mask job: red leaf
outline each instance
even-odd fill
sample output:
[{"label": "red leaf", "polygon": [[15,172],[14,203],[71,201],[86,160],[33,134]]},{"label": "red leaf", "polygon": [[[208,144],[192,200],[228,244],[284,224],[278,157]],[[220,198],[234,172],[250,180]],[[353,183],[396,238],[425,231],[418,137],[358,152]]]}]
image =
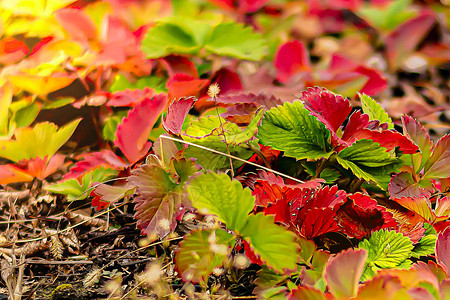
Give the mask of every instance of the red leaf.
[{"label": "red leaf", "polygon": [[92,21],[90,17],[81,10],[77,9],[68,8],[64,8],[57,11],[55,17],[58,22],[63,26],[66,31],[70,34],[71,38],[77,41],[86,42],[93,39],[96,39],[97,35],[97,29],[94,22]]},{"label": "red leaf", "polygon": [[336,212],[340,206],[346,200],[346,193],[340,189],[338,192],[337,185],[331,188],[327,187],[316,190],[308,188],[297,188],[293,189],[287,186],[281,187],[276,184],[270,184],[266,182],[262,182],[262,188],[258,188],[256,184],[254,193],[257,195],[257,204],[266,205],[263,213],[275,215],[275,220],[290,226],[296,230],[303,236],[310,239],[328,232],[335,232],[341,230],[335,219]]},{"label": "red leaf", "polygon": [[256,11],[262,7],[268,2],[271,0],[241,0],[237,1],[229,0],[211,0],[209,1],[213,3],[224,9],[237,11],[238,12],[243,14],[246,13],[251,13]]},{"label": "red leaf", "polygon": [[380,71],[370,68],[363,66],[359,66],[354,70],[357,72],[368,77],[368,81],[366,83],[360,91],[362,93],[369,95],[375,95],[379,94],[383,91],[388,87],[387,80]]},{"label": "red leaf", "polygon": [[104,150],[100,152],[93,152],[85,155],[81,161],[79,156],[77,157],[78,161],[75,166],[70,169],[69,173],[67,173],[62,177],[65,179],[77,178],[87,172],[99,166],[105,166],[106,168],[110,167],[115,169],[128,167],[128,164],[116,155],[110,150]]},{"label": "red leaf", "polygon": [[25,43],[11,37],[5,37],[0,40],[0,64],[11,64],[16,62],[20,60],[26,56],[29,50]]},{"label": "red leaf", "polygon": [[394,70],[400,67],[405,59],[415,50],[419,43],[431,28],[435,21],[435,17],[433,12],[427,11],[418,16],[400,25],[391,33],[385,38],[387,58],[390,68]]},{"label": "red leaf", "polygon": [[32,159],[27,162],[28,166],[27,172],[31,175],[40,179],[43,179],[52,174],[60,167],[64,164],[65,156],[61,154],[54,154],[49,160],[47,156],[43,159],[38,157]]},{"label": "red leaf", "polygon": [[438,236],[436,243],[436,259],[439,264],[446,270],[447,274],[450,272],[450,226],[448,226],[445,230],[439,233]]},{"label": "red leaf", "polygon": [[160,167],[156,165],[143,165],[134,171],[128,180],[131,184],[137,187],[135,192],[140,195],[134,199],[136,213],[134,217],[137,221],[137,227],[142,230],[142,234],[155,234],[163,238],[170,231],[175,229],[177,223],[175,214],[178,213],[184,196],[180,193],[173,190],[173,184],[170,179],[170,175]]},{"label": "red leaf", "polygon": [[309,88],[305,91],[302,92],[300,99],[304,101],[305,107],[310,111],[312,115],[316,116],[318,120],[325,124],[325,125],[331,132],[333,136],[337,139],[336,131],[340,127],[347,117],[351,110],[351,105],[348,99],[344,98],[325,89],[316,87],[317,88]]},{"label": "red leaf", "polygon": [[187,58],[183,56],[174,55],[170,55],[160,59],[160,62],[164,65],[167,70],[170,77],[171,77],[178,73],[183,73],[190,76],[194,78],[198,78],[198,72],[196,68],[194,63],[193,63]]},{"label": "red leaf", "polygon": [[366,195],[357,193],[349,196],[347,202],[340,207],[336,214],[337,216],[337,221],[347,235],[359,239],[369,236],[373,232],[383,228],[392,227],[396,226],[397,224],[391,213],[387,212],[385,208],[381,206],[378,206],[377,202]]},{"label": "red leaf", "polygon": [[49,36],[42,39],[34,46],[29,54],[30,56],[36,53],[42,48],[49,43],[55,38],[51,36]]},{"label": "red leaf", "polygon": [[137,89],[132,90],[128,89],[124,91],[120,91],[112,93],[109,96],[110,100],[108,101],[106,105],[109,106],[121,107],[126,106],[134,106],[146,98],[150,98],[156,95],[156,92],[152,89],[146,86],[143,90]]},{"label": "red leaf", "polygon": [[450,220],[446,220],[448,221],[445,221],[433,224],[434,229],[438,232],[437,233],[443,232],[446,228],[450,226]]},{"label": "red leaf", "polygon": [[335,221],[336,212],[346,199],[346,191],[338,190],[337,186],[331,187],[327,186],[318,190],[302,189],[297,201],[293,201],[290,206],[291,224],[299,230],[300,234],[309,239],[330,232],[335,232],[340,230],[336,220]]},{"label": "red leaf", "polygon": [[280,177],[270,172],[266,172],[266,171],[261,170],[257,172],[259,177],[258,182],[262,181],[266,181],[271,184],[276,184],[282,187],[297,188],[306,188],[315,189],[321,187],[321,183],[325,183],[325,180],[320,178],[307,181],[303,183],[301,183],[297,182],[290,179],[284,179],[284,180]]},{"label": "red leaf", "polygon": [[348,142],[348,145],[350,145],[357,140],[355,136],[357,132],[365,128],[369,125],[369,117],[367,114],[363,114],[360,110],[354,112],[350,115],[349,120],[346,126],[342,136],[342,140]]},{"label": "red leaf", "polygon": [[194,97],[183,97],[185,98],[180,98],[173,101],[168,108],[168,112],[166,116],[163,120],[163,126],[167,131],[172,133],[181,134],[182,128],[183,123],[196,98]]},{"label": "red leaf", "polygon": [[382,91],[387,88],[387,81],[383,73],[378,70],[363,65],[359,65],[344,57],[336,54],[333,54],[330,62],[326,70],[317,73],[320,74],[319,79],[310,78],[308,81],[308,85],[320,85],[328,87],[331,89],[339,89],[342,85],[356,81],[366,78],[365,82],[361,82],[359,91],[366,94],[371,95],[379,94]]},{"label": "red leaf", "polygon": [[259,255],[256,255],[248,243],[245,239],[242,239],[242,242],[244,247],[245,255],[249,258],[251,262],[259,265],[263,265],[263,262],[260,257],[257,256]]},{"label": "red leaf", "polygon": [[[325,208],[321,207],[323,208],[305,209],[303,210],[301,215],[296,222],[298,227],[299,233],[303,236],[308,239],[312,239],[323,234],[331,232],[337,232],[341,230],[337,222],[334,217],[336,216],[336,212],[331,208]],[[295,217],[295,215],[292,216]]]},{"label": "red leaf", "polygon": [[284,44],[279,47],[276,54],[274,61],[275,68],[277,69],[277,79],[281,82],[288,82],[293,75],[303,72],[310,72],[311,70],[307,49],[301,42],[297,41],[292,41]]},{"label": "red leaf", "polygon": [[189,75],[182,73],[178,73],[170,77],[166,85],[167,89],[169,90],[168,95],[169,100],[177,99],[182,97],[193,96],[197,96],[201,90],[209,84],[209,80],[205,79],[196,79]]},{"label": "red leaf", "polygon": [[235,72],[227,68],[221,68],[221,69],[217,71],[214,75],[211,80],[211,83],[216,83],[220,86],[220,91],[219,95],[223,95],[228,93],[231,92],[236,92],[241,91],[243,87],[239,75]]},{"label": "red leaf", "polygon": [[380,132],[378,131],[366,129],[361,129],[353,134],[353,137],[359,140],[362,139],[369,139],[380,144],[380,146],[386,148],[387,151],[392,151],[395,147],[399,147],[399,150],[406,154],[413,154],[417,152],[419,148],[410,139],[403,135],[399,133],[392,130],[384,130]]},{"label": "red leaf", "polygon": [[[337,186],[332,186],[331,189],[328,185],[323,188],[318,190],[308,190],[304,189],[305,193],[304,193],[301,201],[299,204],[301,209],[309,209],[321,207],[337,209],[339,206],[345,202],[347,196],[345,191],[339,190]],[[297,206],[294,203],[293,208]]]},{"label": "red leaf", "polygon": [[0,165],[0,184],[7,184],[19,182],[27,182],[33,180],[33,176],[29,175],[27,171],[17,167],[11,164],[6,164],[8,165]]},{"label": "red leaf", "polygon": [[167,101],[165,94],[160,94],[151,98],[147,98],[134,107],[117,127],[116,134],[117,139],[113,143],[118,146],[127,158],[130,163],[135,163],[145,155],[151,147],[151,143],[148,141],[148,137],[155,123],[164,109]]}]

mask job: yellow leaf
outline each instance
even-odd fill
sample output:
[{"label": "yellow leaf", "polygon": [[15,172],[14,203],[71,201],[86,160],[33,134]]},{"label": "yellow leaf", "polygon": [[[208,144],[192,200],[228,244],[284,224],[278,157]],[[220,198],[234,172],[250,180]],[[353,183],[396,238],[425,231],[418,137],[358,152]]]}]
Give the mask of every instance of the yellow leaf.
[{"label": "yellow leaf", "polygon": [[46,95],[69,85],[77,78],[71,75],[67,76],[68,75],[63,76],[60,74],[55,74],[48,76],[41,76],[24,74],[22,75],[11,75],[7,76],[8,80],[16,87],[27,91],[32,93],[36,95]]},{"label": "yellow leaf", "polygon": [[11,84],[7,83],[0,88],[0,136],[6,135],[8,134],[9,112],[9,107],[11,103],[13,94],[13,90]]},{"label": "yellow leaf", "polygon": [[81,120],[80,118],[58,129],[55,124],[47,122],[40,123],[31,128],[22,128],[16,129],[15,136],[15,140],[4,141],[0,141],[0,156],[16,162],[25,159],[29,159],[37,157],[44,158],[53,156],[60,147],[68,140],[75,130]]}]

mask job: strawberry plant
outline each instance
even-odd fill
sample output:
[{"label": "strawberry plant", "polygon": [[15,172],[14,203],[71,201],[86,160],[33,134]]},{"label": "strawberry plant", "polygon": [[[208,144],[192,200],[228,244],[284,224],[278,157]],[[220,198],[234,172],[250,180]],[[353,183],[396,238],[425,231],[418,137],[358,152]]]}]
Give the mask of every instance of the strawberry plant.
[{"label": "strawberry plant", "polygon": [[249,297],[253,299],[445,299],[450,293],[450,175],[447,72],[448,62],[447,27],[444,3],[402,1],[206,1],[81,1],[15,1],[0,2],[0,243],[3,287],[10,298],[90,298],[133,299],[145,296],[160,298],[205,298]]}]

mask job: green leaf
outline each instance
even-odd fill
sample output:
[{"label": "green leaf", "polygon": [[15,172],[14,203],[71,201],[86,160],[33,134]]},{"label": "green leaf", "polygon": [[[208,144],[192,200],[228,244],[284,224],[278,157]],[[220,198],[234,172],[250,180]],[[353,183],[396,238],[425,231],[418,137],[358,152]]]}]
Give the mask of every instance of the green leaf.
[{"label": "green leaf", "polygon": [[42,109],[48,110],[49,109],[54,109],[59,108],[72,103],[76,100],[74,97],[60,97],[62,98],[57,98],[54,100],[53,100],[50,102],[45,103]]},{"label": "green leaf", "polygon": [[258,125],[263,115],[263,110],[259,110],[256,114],[252,119],[252,120],[249,124],[246,129],[241,132],[231,135],[226,135],[226,142],[233,145],[238,145],[242,143],[245,143],[251,140],[256,134],[258,129]]},{"label": "green leaf", "polygon": [[[190,124],[182,138],[187,141],[225,153],[227,153],[227,147],[222,134],[222,127],[223,127],[228,144],[228,136],[234,136],[236,141],[245,139],[244,134],[236,124],[215,116],[209,116],[207,117],[201,117]],[[229,158],[225,156],[192,146],[189,146],[186,150],[185,155],[189,158],[195,158],[197,163],[201,165],[204,169],[213,170],[218,170],[225,169],[230,167]],[[254,153],[248,149],[238,145],[229,145],[228,147],[230,154],[245,159],[249,158]],[[242,165],[242,162],[233,159],[233,167],[238,167]]]},{"label": "green leaf", "polygon": [[365,180],[374,182],[383,189],[387,190],[390,179],[390,173],[397,172],[403,163],[400,159],[392,157],[384,148],[370,140],[361,139],[352,145],[340,151],[336,157],[338,163],[346,169],[350,169],[357,177]]},{"label": "green leaf", "polygon": [[358,247],[366,249],[368,252],[366,267],[373,265],[379,268],[394,268],[399,266],[410,257],[413,246],[411,240],[400,233],[396,233],[395,231],[390,231],[380,230],[372,234],[368,240],[366,239],[359,243]]},{"label": "green leaf", "polygon": [[361,101],[362,107],[362,109],[364,113],[369,115],[369,120],[376,120],[380,121],[380,124],[384,123],[388,123],[388,129],[393,129],[394,127],[392,120],[387,113],[381,106],[380,104],[370,97],[364,94],[358,94]]},{"label": "green leaf", "polygon": [[270,267],[279,272],[284,272],[288,270],[294,270],[297,268],[298,254],[297,244],[295,242],[295,237],[293,233],[278,225],[274,224],[274,216],[259,214],[248,216],[248,221],[241,233],[249,242],[255,253],[260,255],[262,260]]},{"label": "green leaf", "polygon": [[306,159],[315,160],[323,158],[328,158],[332,153],[330,142],[331,134],[324,124],[318,121],[316,117],[310,115],[308,110],[304,108],[303,104],[299,100],[292,103],[286,103],[282,106],[275,107],[265,112],[261,125],[258,130],[258,137],[261,143],[270,146],[275,149],[285,151],[284,155],[298,159]]},{"label": "green leaf", "polygon": [[167,18],[157,24],[154,28],[150,29],[142,43],[143,50],[147,55],[148,58],[157,58],[173,54],[200,54],[202,49],[220,55],[236,57],[240,59],[255,60],[260,60],[266,54],[266,47],[263,39],[260,34],[254,33],[251,28],[234,22],[223,23],[213,26],[206,21],[201,21],[190,18],[181,17],[175,18]]},{"label": "green leaf", "polygon": [[24,159],[29,159],[37,157],[43,158],[46,156],[50,157],[54,155],[59,148],[68,140],[75,130],[81,119],[78,119],[58,129],[58,128],[55,124],[47,122],[37,124],[32,128],[22,128],[16,129],[15,135],[16,139],[8,141],[0,141],[0,156],[11,160],[17,162]]},{"label": "green leaf", "polygon": [[[161,22],[149,30],[142,43],[143,52],[146,53],[148,58],[157,58],[176,53],[179,54],[195,54],[199,52],[204,41],[195,39],[194,32],[198,30],[201,32],[209,31],[211,27],[210,25],[197,21],[184,19],[177,23],[173,22]],[[191,26],[182,26],[187,24],[191,22]],[[193,33],[191,28],[195,28]]]},{"label": "green leaf", "polygon": [[300,257],[305,264],[309,265],[311,259],[316,251],[316,246],[314,242],[305,238],[301,237],[298,237],[298,242],[300,246]]},{"label": "green leaf", "polygon": [[208,172],[193,179],[187,187],[188,194],[193,206],[198,209],[201,213],[208,214],[213,214],[217,216],[219,220],[225,223],[229,229],[233,230],[239,233],[244,229],[247,222],[247,216],[254,206],[255,200],[251,193],[250,189],[246,188],[244,189],[239,181],[230,179],[225,173],[217,174]]},{"label": "green leaf", "polygon": [[5,136],[9,135],[9,108],[12,101],[13,95],[13,89],[11,85],[9,84],[4,84],[0,89],[0,136]]},{"label": "green leaf", "polygon": [[424,223],[424,226],[426,229],[424,236],[421,239],[418,244],[414,245],[411,255],[416,258],[420,258],[420,256],[426,256],[434,254],[437,237],[437,233],[433,226],[427,223]]},{"label": "green leaf", "polygon": [[340,176],[340,174],[337,170],[328,168],[326,168],[321,172],[319,177],[323,179],[324,179],[327,184],[331,184],[335,182]]},{"label": "green leaf", "polygon": [[12,122],[14,122],[18,128],[21,128],[29,126],[36,118],[40,111],[42,107],[42,105],[38,103],[34,102],[23,108],[19,110],[13,115]]},{"label": "green leaf", "polygon": [[198,230],[187,235],[180,244],[175,256],[176,267],[184,280],[186,281],[207,283],[208,276],[210,275],[215,268],[221,266],[230,253],[235,242],[235,238],[233,235],[221,230]]},{"label": "green leaf", "polygon": [[110,92],[124,91],[125,89],[129,88],[133,85],[123,74],[119,74],[115,76],[112,84],[110,88]]},{"label": "green leaf", "polygon": [[244,24],[229,22],[227,23],[222,23],[214,27],[207,41],[206,42],[205,49],[222,56],[229,56],[247,60],[255,60],[253,61],[261,60],[267,52],[267,48],[261,35],[252,31],[251,27],[244,27]]},{"label": "green leaf", "polygon": [[365,6],[358,11],[358,13],[362,18],[366,20],[374,26],[384,30],[391,30],[396,28],[400,24],[417,15],[415,11],[411,9],[411,0],[397,0],[392,2],[387,6],[380,8],[374,7],[373,5],[369,5]]},{"label": "green leaf", "polygon": [[149,87],[155,90],[156,93],[167,92],[167,90],[165,87],[166,83],[166,79],[162,77],[154,76],[141,77],[137,81],[133,83],[129,81],[123,74],[117,74],[110,88],[110,92],[123,91],[127,89],[144,89],[145,87]]},{"label": "green leaf", "polygon": [[295,237],[292,232],[288,231],[282,227],[274,224],[274,217],[261,214],[247,216],[253,208],[255,200],[248,188],[244,189],[239,181],[230,179],[226,174],[216,174],[211,172],[207,172],[191,180],[191,183],[186,188],[193,206],[202,213],[216,215],[219,221],[224,222],[228,228],[243,236],[247,240],[256,253],[260,255],[262,260],[266,262],[268,266],[279,272],[296,269],[298,249],[297,245],[294,241]]},{"label": "green leaf", "polygon": [[105,123],[103,128],[102,131],[103,137],[108,141],[114,142],[115,138],[116,140],[116,136],[115,134],[117,129],[118,123],[119,125],[122,121],[123,117],[127,115],[126,114],[122,116],[120,115],[116,115],[105,119]]},{"label": "green leaf", "polygon": [[112,169],[102,167],[90,171],[85,174],[84,175],[80,182],[76,179],[71,179],[63,181],[59,183],[51,184],[43,188],[51,192],[67,195],[67,201],[81,200],[87,198],[92,184],[96,182],[102,182],[110,179],[116,176],[118,172]]}]

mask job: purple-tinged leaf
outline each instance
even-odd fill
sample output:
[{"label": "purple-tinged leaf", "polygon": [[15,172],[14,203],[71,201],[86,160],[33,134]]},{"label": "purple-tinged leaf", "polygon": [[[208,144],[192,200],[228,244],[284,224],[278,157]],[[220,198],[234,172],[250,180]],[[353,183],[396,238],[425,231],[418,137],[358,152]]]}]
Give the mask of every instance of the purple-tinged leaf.
[{"label": "purple-tinged leaf", "polygon": [[235,105],[236,104],[254,104],[265,107],[265,108],[269,109],[283,104],[282,100],[278,98],[273,95],[267,95],[263,93],[256,94],[249,92],[241,92],[237,93],[232,93],[225,95],[217,97],[217,102],[219,103]]},{"label": "purple-tinged leaf", "polygon": [[402,172],[392,176],[389,186],[389,194],[391,199],[396,199],[406,197],[429,197],[434,190],[433,184],[430,180],[424,179],[419,182],[415,182],[413,178],[413,174],[406,172]]},{"label": "purple-tinged leaf", "polygon": [[109,185],[101,183],[91,192],[91,196],[94,192],[95,196],[92,202],[92,206],[101,209],[125,197],[125,196],[133,194],[134,186],[127,183],[120,185]]},{"label": "purple-tinged leaf", "polygon": [[438,237],[436,243],[436,258],[438,263],[443,267],[445,267],[447,274],[450,272],[450,226],[448,226],[444,231],[438,234]]},{"label": "purple-tinged leaf", "polygon": [[168,109],[168,112],[162,123],[164,127],[168,132],[176,134],[181,134],[182,128],[183,123],[196,98],[194,97],[184,97],[175,100],[171,103]]},{"label": "purple-tinged leaf", "polygon": [[424,173],[424,178],[445,178],[449,177],[450,171],[450,134],[447,134],[439,139],[435,146],[432,154],[425,165]]},{"label": "purple-tinged leaf", "polygon": [[329,288],[334,295],[339,298],[344,297],[356,297],[359,282],[364,270],[364,267],[368,254],[365,249],[357,249],[359,250],[348,249],[338,254],[329,260],[326,267],[324,276]]},{"label": "purple-tinged leaf", "polygon": [[420,172],[425,164],[429,158],[432,152],[433,144],[425,128],[418,122],[413,118],[407,115],[402,116],[402,120],[404,135],[411,139],[418,147],[421,153],[413,155],[414,169],[416,173]]},{"label": "purple-tinged leaf", "polygon": [[177,186],[171,179],[170,175],[163,169],[159,166],[155,165],[144,165],[134,171],[128,180],[131,184],[137,187],[136,191],[138,195],[134,200],[136,205],[135,210],[136,210],[135,217],[137,221],[137,227],[142,230],[142,234],[146,234],[150,236],[156,236],[163,237],[176,227],[176,220],[175,215],[181,206],[182,201],[184,197],[180,191],[176,191]]}]

